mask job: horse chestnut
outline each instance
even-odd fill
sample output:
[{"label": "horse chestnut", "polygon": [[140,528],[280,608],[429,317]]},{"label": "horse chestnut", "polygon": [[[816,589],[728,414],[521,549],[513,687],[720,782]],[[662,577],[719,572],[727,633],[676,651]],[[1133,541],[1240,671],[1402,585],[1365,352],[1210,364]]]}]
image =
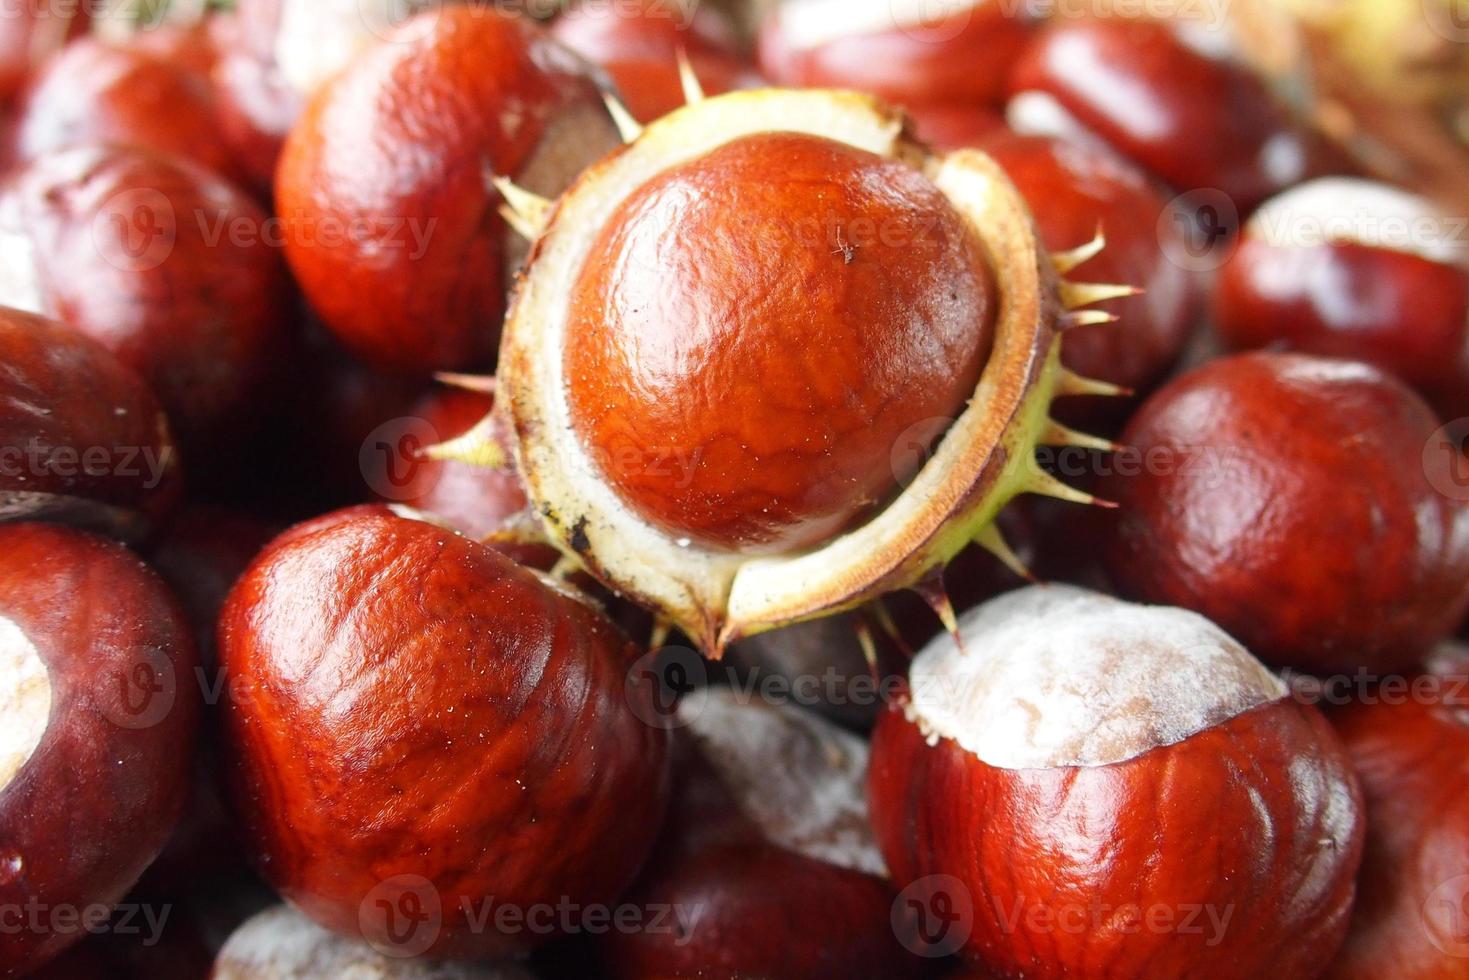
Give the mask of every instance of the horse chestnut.
[{"label": "horse chestnut", "polygon": [[134,44],[120,44],[89,36],[71,43],[38,74],[22,101],[15,139],[15,158],[25,164],[59,150],[103,143],[141,147],[187,159],[219,174],[234,174],[234,161],[219,126],[213,89],[209,77],[184,60]]},{"label": "horse chestnut", "polygon": [[1287,697],[1287,687],[1219,628],[1185,610],[1136,606],[1069,586],[1038,586],[1003,596],[962,616],[958,640],[942,634],[913,661],[910,698],[887,711],[874,734],[870,779],[872,818],[894,881],[937,909],[940,894],[966,959],[1004,976],[1315,977],[1346,934],[1362,846],[1362,795],[1346,755],[1320,713]]},{"label": "horse chestnut", "polygon": [[199,707],[190,685],[196,662],[192,637],[178,605],[160,581],[123,547],[74,530],[38,524],[0,525],[0,663],[3,667],[4,745],[0,752],[0,906],[6,914],[4,942],[0,942],[0,974],[12,976],[38,966],[87,933],[77,922],[103,922],[161,849],[185,798]]},{"label": "horse chestnut", "polygon": [[142,380],[93,341],[60,324],[16,310],[0,309],[0,521],[45,519],[68,522],[128,538],[142,537],[176,502],[181,484],[178,456],[165,415]]},{"label": "horse chestnut", "polygon": [[1242,65],[1189,45],[1173,24],[1153,20],[1091,17],[1055,19],[1023,50],[1008,79],[1010,124],[1019,131],[1071,137],[1090,133],[1180,190],[1215,189],[1229,196],[1240,210],[1247,212],[1270,195],[1328,169],[1334,161],[1320,139],[1286,109],[1259,78]]},{"label": "horse chestnut", "polygon": [[602,101],[596,73],[527,20],[496,11],[450,6],[410,19],[327,82],[313,96],[285,144],[276,180],[276,201],[286,228],[286,254],[307,297],[328,328],[357,355],[381,368],[416,374],[470,366],[493,357],[510,277],[523,253],[496,211],[502,200],[488,182],[495,176],[510,177],[537,193],[557,193],[582,167],[616,146],[616,131]]},{"label": "horse chestnut", "polygon": [[328,928],[399,954],[488,959],[517,952],[548,935],[500,928],[499,908],[509,906],[527,918],[534,907],[610,902],[632,881],[655,839],[667,799],[666,735],[653,720],[652,685],[628,673],[637,653],[600,612],[496,552],[450,531],[373,506],[339,512],[287,531],[268,548],[233,589],[220,618],[220,659],[229,683],[222,724],[248,843],[267,879],[303,912]]},{"label": "horse chestnut", "polygon": [[266,238],[266,215],[244,193],[190,162],[139,149],[84,147],[41,158],[12,176],[0,194],[0,231],[8,246],[0,251],[3,284],[0,301],[52,316],[95,338],[150,382],[186,445],[202,448],[245,425],[284,345],[289,321],[289,284],[279,257]]},{"label": "horse chestnut", "polygon": [[35,70],[70,41],[86,32],[91,24],[91,7],[73,0],[32,0],[23,6],[9,8],[0,19],[0,104],[9,105],[23,89]]},{"label": "horse chestnut", "polygon": [[908,0],[797,0],[774,7],[760,28],[759,61],[765,73],[780,84],[793,86],[851,88],[904,105],[930,104],[993,105],[1002,101],[1006,74],[1031,35],[1035,22],[1027,11],[1003,0],[966,0],[938,5]]},{"label": "horse chestnut", "polygon": [[677,771],[675,799],[657,857],[623,901],[640,909],[669,908],[682,919],[671,928],[610,931],[601,943],[607,975],[623,980],[719,976],[791,980],[869,976],[899,978],[917,975],[920,961],[901,947],[891,925],[894,898],[868,822],[863,791],[867,743],[797,708],[743,701],[730,689],[710,687],[687,698],[678,709],[679,734],[687,738]]},{"label": "horse chestnut", "polygon": [[1216,360],[1171,382],[1143,405],[1121,437],[1141,464],[1108,478],[1100,492],[1122,504],[1104,555],[1114,580],[1133,597],[1194,608],[1225,628],[1269,662],[1323,672],[1359,668],[1382,672],[1411,666],[1456,628],[1469,604],[1469,502],[1449,496],[1452,460],[1423,451],[1440,422],[1419,396],[1395,379],[1368,365],[1293,354],[1253,353]]},{"label": "horse chestnut", "polygon": [[572,6],[549,29],[553,37],[606,71],[633,117],[642,122],[651,122],[686,103],[679,58],[684,56],[703,90],[713,95],[755,82],[757,76],[741,57],[733,28],[722,15],[709,6],[690,6],[673,0],[646,0],[634,6],[593,1]]},{"label": "horse chestnut", "polygon": [[1437,404],[1445,418],[1469,414],[1469,249],[1451,240],[1449,221],[1433,203],[1384,184],[1359,179],[1326,178],[1292,189],[1267,201],[1245,225],[1237,247],[1218,274],[1212,314],[1221,336],[1235,348],[1281,347],[1316,354],[1364,360],[1397,374]]},{"label": "horse chestnut", "polygon": [[1357,702],[1330,715],[1362,780],[1366,802],[1367,828],[1360,892],[1346,945],[1328,973],[1333,980],[1371,980],[1389,976],[1403,980],[1441,980],[1469,977],[1469,824],[1464,817],[1469,811],[1469,654],[1448,648],[1431,662],[1427,671],[1390,690],[1391,678]]},{"label": "horse chestnut", "polygon": [[361,940],[353,940],[325,930],[287,905],[276,905],[254,915],[229,936],[214,962],[211,980],[318,980],[325,977],[372,977],[381,980],[532,980],[532,974],[517,964],[450,964],[430,962],[420,958],[391,958]]}]

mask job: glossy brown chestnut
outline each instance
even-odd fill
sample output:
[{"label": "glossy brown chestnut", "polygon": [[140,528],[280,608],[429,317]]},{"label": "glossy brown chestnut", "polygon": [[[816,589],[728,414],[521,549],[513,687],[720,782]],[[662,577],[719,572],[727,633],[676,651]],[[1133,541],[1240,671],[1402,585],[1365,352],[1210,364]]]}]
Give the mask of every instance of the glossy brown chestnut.
[{"label": "glossy brown chestnut", "polygon": [[[628,197],[600,235],[572,292],[565,366],[572,423],[610,483],[638,513],[668,531],[716,547],[754,551],[798,548],[822,541],[869,515],[910,474],[897,471],[890,452],[905,429],[937,417],[956,418],[970,397],[990,351],[996,308],[994,279],[979,241],[939,190],[914,168],[819,136],[778,133],[743,137],[685,165],[671,168]],[[627,275],[638,268],[660,269],[662,276]]]},{"label": "glossy brown chestnut", "polygon": [[611,929],[600,943],[606,974],[621,980],[760,977],[766,980],[836,980],[859,976],[897,978],[917,976],[921,961],[902,948],[890,923],[894,898],[868,825],[862,783],[867,761],[866,743],[795,707],[746,700],[726,688],[709,688],[690,696],[678,709],[682,745],[668,827],[644,875],[622,901],[637,909],[672,908],[674,920],[664,929]]},{"label": "glossy brown chestnut", "polygon": [[191,680],[196,663],[193,641],[181,611],[160,580],[123,547],[75,530],[37,524],[0,526],[0,661],[3,665],[4,751],[0,753],[0,904],[8,917],[0,941],[0,975],[13,976],[33,969],[89,933],[78,923],[104,920],[162,847],[186,795],[199,706]]},{"label": "glossy brown chestnut", "polygon": [[15,158],[25,164],[58,150],[105,143],[142,147],[181,157],[222,174],[234,174],[234,162],[218,125],[215,99],[209,76],[189,61],[140,44],[119,44],[88,36],[69,45],[38,74],[22,101],[15,141]]},{"label": "glossy brown chestnut", "polygon": [[1410,667],[1452,631],[1469,603],[1469,502],[1455,497],[1451,460],[1423,451],[1440,422],[1426,404],[1402,383],[1369,365],[1292,354],[1252,353],[1214,361],[1169,383],[1143,405],[1122,436],[1131,464],[1102,483],[1101,493],[1122,505],[1104,556],[1115,582],[1135,598],[1193,608],[1217,622],[1269,662],[1320,672],[1358,668],[1381,672]]},{"label": "glossy brown chestnut", "polygon": [[1362,780],[1367,809],[1367,832],[1359,896],[1345,947],[1328,974],[1334,980],[1372,980],[1389,976],[1403,980],[1448,980],[1469,977],[1469,787],[1469,654],[1451,647],[1432,660],[1426,672],[1413,678],[1388,679],[1360,700],[1330,715]]},{"label": "glossy brown chestnut", "polygon": [[0,309],[0,521],[57,520],[131,539],[141,537],[171,509],[179,496],[181,469],[166,417],[144,382],[97,343],[58,323],[16,310]]},{"label": "glossy brown chestnut", "polygon": [[1056,18],[1022,53],[1008,79],[1010,124],[1023,131],[1071,135],[1090,133],[1180,190],[1215,189],[1227,195],[1241,211],[1248,211],[1273,193],[1328,170],[1337,162],[1317,137],[1291,116],[1260,79],[1243,66],[1188,46],[1169,23],[1134,18]]},{"label": "glossy brown chestnut", "polygon": [[[1097,304],[1097,308],[1120,317],[1118,323],[1081,326],[1068,331],[1062,350],[1062,362],[1077,373],[1141,391],[1158,382],[1178,358],[1194,326],[1202,299],[1197,278],[1174,260],[1183,250],[1182,232],[1169,218],[1169,203],[1146,174],[1105,149],[1049,138],[1018,135],[999,130],[976,144],[997,159],[1031,205],[1045,246],[1057,252],[1091,240],[1099,229],[1107,241],[1101,253],[1076,269],[1088,281],[1131,285],[1141,290],[1141,294]],[[1095,399],[1082,406],[1067,402],[1061,410],[1093,417],[1116,414],[1117,399]]]},{"label": "glossy brown chestnut", "polygon": [[1308,353],[1368,361],[1394,373],[1420,390],[1449,420],[1469,413],[1469,250],[1451,236],[1452,221],[1430,202],[1374,181],[1323,178],[1268,200],[1245,226],[1237,248],[1218,273],[1212,316],[1223,338],[1235,348],[1283,347]]},{"label": "glossy brown chestnut", "polygon": [[[233,759],[237,801],[259,869],[282,894],[318,923],[397,955],[486,958],[508,955],[550,938],[550,932],[525,927],[536,908],[611,902],[631,882],[654,842],[667,800],[666,739],[655,718],[651,683],[628,673],[638,653],[598,611],[492,550],[442,528],[373,506],[339,512],[288,531],[269,547],[234,588],[222,613],[219,642],[230,691],[222,713],[227,752]],[[499,908],[518,910],[521,929],[503,925]]]},{"label": "glossy brown chestnut", "polygon": [[972,0],[934,5],[910,0],[798,0],[773,7],[759,31],[759,62],[764,73],[781,84],[793,86],[851,88],[903,105],[948,102],[970,105],[997,105],[1003,100],[1005,76],[1033,32],[1034,23],[1022,6],[994,0]]},{"label": "glossy brown chestnut", "polygon": [[683,105],[686,101],[680,76],[679,53],[684,52],[705,94],[714,95],[757,83],[759,77],[741,56],[733,27],[713,7],[682,4],[673,0],[646,0],[637,4],[608,4],[595,0],[574,6],[556,20],[550,29],[551,35],[607,72],[626,106],[637,120],[648,123]]},{"label": "glossy brown chestnut", "polygon": [[519,964],[507,963],[501,965],[442,963],[420,958],[391,958],[361,940],[353,940],[323,929],[288,905],[275,905],[253,916],[230,935],[215,960],[210,980],[316,980],[328,977],[372,977],[378,980],[532,980],[533,974]]},{"label": "glossy brown chestnut", "polygon": [[870,780],[872,819],[896,884],[931,911],[930,933],[959,945],[963,957],[1001,977],[1114,977],[1307,978],[1319,976],[1345,936],[1362,845],[1361,793],[1347,758],[1320,712],[1287,698],[1287,687],[1214,625],[1185,610],[1140,607],[1072,587],[1042,585],[1004,596],[961,617],[962,648],[945,634],[914,660],[911,697],[885,713],[874,735]]},{"label": "glossy brown chestnut", "polygon": [[284,148],[275,185],[278,208],[286,227],[287,255],[307,297],[326,325],[355,353],[382,368],[418,374],[473,365],[494,355],[509,279],[524,249],[496,212],[502,200],[488,180],[501,175],[538,194],[556,195],[581,168],[617,145],[619,139],[602,102],[596,73],[527,20],[491,10],[452,6],[410,20],[322,87],[312,98]]},{"label": "glossy brown chestnut", "polygon": [[151,383],[185,445],[198,449],[245,426],[258,409],[291,327],[290,287],[265,215],[253,201],[221,178],[187,161],[138,149],[86,147],[42,157],[12,176],[0,194],[0,231],[8,245],[0,254],[3,277],[0,301],[51,315],[99,341]]}]

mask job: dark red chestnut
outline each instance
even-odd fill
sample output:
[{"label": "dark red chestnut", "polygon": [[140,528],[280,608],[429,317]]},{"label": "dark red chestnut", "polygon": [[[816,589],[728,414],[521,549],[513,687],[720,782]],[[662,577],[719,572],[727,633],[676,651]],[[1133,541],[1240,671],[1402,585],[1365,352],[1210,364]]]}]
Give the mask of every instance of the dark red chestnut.
[{"label": "dark red chestnut", "polygon": [[1432,661],[1427,671],[1414,677],[1387,677],[1353,704],[1330,715],[1361,778],[1367,809],[1367,834],[1358,899],[1346,945],[1328,973],[1332,980],[1450,980],[1469,977],[1469,792],[1469,654],[1450,647]]},{"label": "dark red chestnut", "polygon": [[215,960],[210,980],[318,980],[333,977],[372,977],[381,980],[532,980],[534,974],[518,964],[445,964],[416,957],[394,958],[384,955],[365,942],[344,937],[324,929],[288,905],[275,905],[253,916],[232,933]]},{"label": "dark red chestnut", "polygon": [[944,633],[913,661],[910,697],[886,711],[874,735],[870,779],[872,819],[895,883],[926,912],[919,931],[1000,976],[1066,977],[1316,978],[1342,942],[1351,910],[1363,836],[1361,793],[1347,757],[1320,712],[1290,699],[1285,685],[1220,629],[1187,610],[1137,606],[1070,586],[1037,586],[1000,597],[960,617],[959,643]]},{"label": "dark red chestnut", "polygon": [[1172,24],[1150,20],[1092,17],[1058,17],[1022,52],[1008,80],[1010,124],[1018,130],[1064,136],[1092,134],[1180,190],[1213,189],[1223,192],[1246,212],[1272,194],[1330,168],[1335,161],[1317,138],[1282,105],[1259,78],[1242,65],[1190,45]]},{"label": "dark red chestnut", "polygon": [[440,527],[372,506],[340,512],[290,530],[270,545],[232,591],[221,618],[219,645],[228,688],[222,723],[250,848],[266,878],[307,915],[334,931],[399,955],[494,959],[550,938],[549,931],[508,927],[499,910],[509,907],[523,927],[543,906],[608,904],[632,881],[654,841],[667,799],[666,735],[655,722],[652,683],[629,672],[638,654],[599,611],[493,550]]},{"label": "dark red chestnut", "polygon": [[1453,485],[1450,459],[1423,451],[1440,423],[1426,404],[1401,382],[1368,365],[1292,354],[1254,353],[1217,360],[1173,381],[1145,403],[1121,436],[1128,451],[1100,493],[1122,504],[1105,554],[1111,575],[1129,595],[1194,609],[1213,619],[1269,662],[1322,672],[1363,667],[1380,673],[1410,666],[1455,628],[1469,605],[1469,502],[1446,495]]},{"label": "dark red chestnut", "polygon": [[1308,353],[1366,360],[1394,373],[1416,387],[1450,419],[1469,414],[1469,248],[1452,233],[1455,224],[1431,202],[1383,184],[1358,179],[1330,178],[1308,183],[1269,200],[1245,225],[1236,250],[1218,273],[1213,312],[1221,336],[1235,348],[1283,347]]},{"label": "dark red chestnut", "polygon": [[1007,129],[1003,118],[997,110],[988,106],[974,106],[952,103],[924,103],[905,105],[905,110],[911,118],[919,138],[940,150],[948,151],[981,145],[981,140]]},{"label": "dark red chestnut", "polygon": [[137,149],[86,147],[43,157],[14,175],[0,193],[0,228],[10,245],[0,253],[4,285],[0,301],[54,316],[102,343],[150,382],[186,445],[199,448],[243,426],[258,410],[290,326],[289,285],[265,215],[248,197],[220,178],[184,160]]},{"label": "dark red chestnut", "polygon": [[575,5],[556,20],[550,30],[552,36],[608,73],[625,105],[639,121],[650,122],[685,104],[678,59],[682,51],[705,93],[712,95],[755,84],[759,78],[741,55],[733,26],[714,8],[667,0],[644,0],[636,4],[611,4],[593,0]]},{"label": "dark red chestnut", "polygon": [[766,980],[820,980],[866,976],[896,978],[915,976],[921,961],[901,946],[891,923],[895,898],[868,824],[862,785],[867,763],[867,743],[800,709],[747,700],[728,688],[710,687],[687,697],[676,715],[686,741],[677,770],[675,801],[654,860],[622,903],[634,909],[672,909],[671,920],[662,928],[608,929],[601,943],[606,973],[618,980],[760,977]]},{"label": "dark red chestnut", "polygon": [[[1031,207],[1046,247],[1059,252],[1089,241],[1100,230],[1106,241],[1100,254],[1077,267],[1077,274],[1088,281],[1132,285],[1141,294],[1096,304],[1096,308],[1119,317],[1118,323],[1078,326],[1067,333],[1062,349],[1062,363],[1084,376],[1102,379],[1131,389],[1146,389],[1159,381],[1180,355],[1194,325],[1202,299],[1196,278],[1173,259],[1183,247],[1182,231],[1169,218],[1170,204],[1146,175],[1105,148],[998,131],[976,144],[999,161]],[[1095,417],[1118,403],[1110,398],[1105,406],[1087,403],[1084,414]],[[1067,401],[1062,409],[1077,413],[1080,407]]]},{"label": "dark red chestnut", "polygon": [[901,105],[956,103],[966,105],[997,105],[1002,101],[1006,74],[1033,32],[1034,20],[1023,5],[996,0],[962,0],[956,3],[931,4],[916,0],[796,0],[773,7],[760,29],[759,60],[765,75],[787,86],[848,88],[869,92]]},{"label": "dark red chestnut", "polygon": [[43,519],[66,522],[128,538],[138,538],[167,513],[178,497],[181,482],[178,456],[165,415],[142,379],[93,341],[60,324],[18,310],[0,309],[0,521]]},{"label": "dark red chestnut", "polygon": [[123,547],[74,530],[38,524],[0,525],[0,662],[3,666],[4,746],[0,753],[0,905],[7,913],[0,941],[0,975],[13,976],[40,965],[102,923],[162,847],[184,800],[199,708],[191,681],[196,662],[192,637],[178,605],[158,578]]},{"label": "dark red chestnut", "polygon": [[510,276],[524,253],[523,244],[496,213],[503,200],[488,182],[501,175],[538,194],[558,194],[583,167],[617,145],[617,133],[601,99],[596,73],[527,20],[491,10],[452,6],[412,18],[323,86],[311,100],[284,148],[276,182],[277,204],[287,230],[287,256],[309,300],[328,328],[356,354],[382,368],[417,374],[469,366],[493,357]]},{"label": "dark red chestnut", "polygon": [[225,175],[235,172],[233,158],[221,134],[210,77],[185,59],[167,56],[168,52],[134,43],[120,44],[89,36],[71,44],[39,73],[23,98],[15,141],[15,157],[25,164],[55,151],[103,143],[142,147],[178,156]]},{"label": "dark red chestnut", "polygon": [[69,41],[85,33],[90,26],[92,7],[74,0],[28,0],[27,3],[7,8],[0,20],[0,103],[9,104],[23,88],[36,69]]}]

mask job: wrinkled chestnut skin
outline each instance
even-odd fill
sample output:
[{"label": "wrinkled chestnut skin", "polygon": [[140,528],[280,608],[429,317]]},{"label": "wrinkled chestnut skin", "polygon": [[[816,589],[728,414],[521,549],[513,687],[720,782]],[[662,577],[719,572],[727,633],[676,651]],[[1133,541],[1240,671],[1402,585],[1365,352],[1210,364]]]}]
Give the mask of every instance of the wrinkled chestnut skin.
[{"label": "wrinkled chestnut skin", "polygon": [[1225,341],[1236,349],[1272,347],[1367,361],[1392,372],[1418,388],[1449,420],[1469,412],[1469,274],[1463,269],[1404,252],[1351,241],[1303,247],[1276,247],[1247,232],[1217,277],[1212,317]]},{"label": "wrinkled chestnut skin", "polygon": [[[287,258],[316,313],[346,346],[377,367],[412,374],[473,366],[492,357],[505,307],[510,232],[496,213],[502,199],[487,186],[487,176],[519,177],[560,120],[577,129],[557,135],[561,153],[584,166],[617,144],[592,70],[527,21],[492,10],[451,7],[406,21],[390,39],[366,52],[313,96],[283,148],[276,184],[277,207],[287,227]],[[534,191],[555,195],[573,175],[568,158],[566,172]],[[351,236],[331,233],[332,228],[358,228]]]},{"label": "wrinkled chestnut skin", "polygon": [[[191,682],[196,659],[192,637],[179,607],[160,580],[123,547],[75,530],[37,524],[0,526],[0,614],[14,622],[33,644],[49,672],[53,697],[48,725],[35,752],[0,793],[0,850],[8,869],[0,879],[0,905],[23,909],[28,901],[57,906],[109,905],[120,901],[163,845],[185,797],[199,711],[198,696]],[[47,960],[87,933],[57,929],[13,931],[0,940],[0,975],[13,976]]]},{"label": "wrinkled chestnut skin", "polygon": [[895,472],[892,449],[910,426],[939,417],[957,418],[973,392],[992,341],[996,290],[981,246],[939,190],[912,168],[821,137],[778,133],[746,137],[660,175],[626,199],[598,236],[571,297],[564,359],[572,424],[612,485],[637,512],[669,532],[713,547],[752,551],[795,549],[819,543],[872,513],[910,473]]},{"label": "wrinkled chestnut skin", "polygon": [[[992,0],[981,0],[954,12],[955,4],[934,5],[937,12],[953,14],[931,24],[846,36],[808,49],[795,49],[784,35],[778,6],[761,27],[758,56],[764,74],[786,86],[848,88],[872,93],[888,101],[904,105],[945,101],[966,104],[996,105],[1002,100],[1007,73],[1032,35],[1033,25],[1025,16],[1011,15],[1016,5]],[[888,0],[852,0],[856,3],[887,6]]]},{"label": "wrinkled chestnut skin", "polygon": [[620,901],[642,909],[672,907],[698,920],[689,931],[611,930],[599,944],[604,974],[618,980],[729,980],[756,976],[768,980],[840,980],[860,976],[900,979],[918,975],[920,962],[900,947],[890,924],[894,890],[882,878],[821,861],[770,842],[741,811],[738,802],[685,737],[679,741],[674,794],[666,829],[645,873]]},{"label": "wrinkled chestnut skin", "polygon": [[[163,411],[144,382],[97,343],[58,323],[15,310],[0,308],[0,521],[43,519],[70,523],[130,539],[140,537],[175,505],[181,488],[179,456]],[[33,445],[42,452],[35,467],[30,463]],[[88,463],[88,455],[101,453],[101,457]]]},{"label": "wrinkled chestnut skin", "polygon": [[549,28],[553,37],[609,73],[623,102],[638,121],[650,122],[685,104],[678,64],[678,52],[684,51],[706,94],[714,96],[755,81],[754,73],[740,55],[733,28],[715,9],[705,6],[684,11],[679,5],[647,0],[634,6],[593,2],[573,6]]},{"label": "wrinkled chestnut skin", "polygon": [[1469,938],[1464,926],[1469,896],[1469,659],[1461,659],[1453,672],[1436,676],[1439,685],[1433,699],[1394,698],[1391,704],[1379,697],[1338,710],[1330,716],[1362,781],[1367,810],[1367,837],[1358,899],[1346,945],[1328,973],[1332,980],[1447,980],[1469,977],[1469,960],[1464,954]]},{"label": "wrinkled chestnut skin", "polygon": [[[990,767],[946,738],[931,746],[898,706],[885,713],[874,735],[870,785],[873,824],[897,886],[934,874],[951,875],[967,888],[974,927],[961,955],[999,975],[1030,978],[1109,977],[1309,978],[1319,976],[1346,934],[1363,837],[1361,792],[1348,761],[1326,721],[1312,708],[1284,699],[1255,709],[1177,743],[1110,766],[1012,770]],[[1149,927],[1144,916],[1153,908],[1166,908],[1175,916],[1168,928]],[[1183,917],[1196,907],[1213,908],[1216,920],[1202,913],[1192,932]],[[1049,926],[1033,912],[1050,909],[1056,916]],[[1075,910],[1083,910],[1083,928],[1077,927]],[[1214,924],[1229,914],[1221,934]]]},{"label": "wrinkled chestnut skin", "polygon": [[1145,601],[1183,606],[1208,616],[1264,660],[1320,673],[1360,668],[1381,672],[1410,667],[1460,622],[1469,603],[1469,504],[1435,488],[1453,486],[1448,459],[1424,456],[1424,446],[1440,424],[1426,404],[1401,382],[1367,365],[1291,354],[1253,353],[1217,360],[1171,382],[1143,405],[1121,436],[1140,465],[1101,482],[1101,494],[1121,505],[1105,555],[1110,574],[1125,593]]},{"label": "wrinkled chestnut skin", "polygon": [[473,927],[463,903],[476,913],[486,900],[523,909],[560,900],[584,904],[612,902],[635,876],[657,833],[668,797],[665,732],[639,719],[654,718],[651,684],[624,683],[637,652],[600,613],[571,594],[556,591],[499,553],[434,525],[395,516],[381,506],[335,513],[284,533],[247,572],[226,601],[219,633],[220,661],[231,681],[222,719],[240,809],[259,868],[278,890],[317,922],[344,935],[390,944],[404,943],[389,920],[372,921],[374,904],[401,874],[425,879],[441,898],[442,928],[409,936],[426,944],[401,950],[443,957],[487,958],[514,953],[548,936]]},{"label": "wrinkled chestnut skin", "polygon": [[[397,501],[440,518],[470,537],[482,541],[515,525],[538,527],[519,472],[513,462],[511,434],[500,416],[493,416],[494,437],[501,445],[506,455],[505,466],[494,469],[455,461],[440,461],[424,458],[413,461],[409,482],[394,496]],[[493,396],[457,389],[443,389],[425,396],[411,414],[428,425],[428,432],[443,442],[461,436],[492,415]],[[555,549],[489,541],[493,546],[523,564],[549,568],[556,561]]]},{"label": "wrinkled chestnut skin", "polygon": [[[1042,92],[1053,96],[1072,117],[1115,149],[1180,190],[1207,188],[1224,191],[1242,211],[1249,211],[1267,197],[1307,177],[1331,170],[1337,161],[1274,98],[1263,82],[1243,67],[1206,56],[1186,46],[1167,23],[1143,20],[1096,18],[1058,18],[1022,53],[1008,80],[1009,93]],[[1269,162],[1282,157],[1300,161],[1298,166],[1285,166]]]},{"label": "wrinkled chestnut skin", "polygon": [[84,34],[90,28],[91,12],[89,5],[76,3],[71,0],[29,0],[25,4],[9,7],[0,19],[0,103],[9,104],[23,88],[36,68],[69,41]]},{"label": "wrinkled chestnut skin", "polygon": [[185,445],[195,449],[247,426],[281,355],[291,321],[290,287],[282,261],[267,239],[266,216],[250,198],[217,176],[181,159],[134,148],[84,147],[41,158],[14,175],[0,194],[0,225],[32,242],[39,299],[46,312],[100,342],[150,382]]},{"label": "wrinkled chestnut skin", "polygon": [[[1105,150],[1046,138],[998,133],[978,144],[1000,163],[1030,205],[1045,246],[1055,252],[1090,242],[1099,226],[1107,238],[1104,250],[1068,275],[1073,280],[1130,285],[1143,290],[1142,294],[1097,304],[1095,308],[1118,315],[1118,323],[1077,327],[1067,332],[1062,347],[1063,364],[1081,374],[1140,391],[1158,382],[1180,355],[1192,329],[1202,299],[1196,278],[1169,258],[1167,233],[1176,249],[1183,249],[1182,236],[1174,224],[1163,219],[1169,203],[1144,174]],[[1079,405],[1073,401],[1063,403],[1064,410],[1084,421],[1117,414],[1116,399],[1097,399]]]},{"label": "wrinkled chestnut skin", "polygon": [[214,93],[208,76],[185,60],[136,44],[125,46],[90,37],[72,43],[39,73],[22,101],[14,152],[18,162],[30,162],[57,150],[104,143],[143,147],[187,159],[222,174],[233,174],[235,164],[218,126]]}]

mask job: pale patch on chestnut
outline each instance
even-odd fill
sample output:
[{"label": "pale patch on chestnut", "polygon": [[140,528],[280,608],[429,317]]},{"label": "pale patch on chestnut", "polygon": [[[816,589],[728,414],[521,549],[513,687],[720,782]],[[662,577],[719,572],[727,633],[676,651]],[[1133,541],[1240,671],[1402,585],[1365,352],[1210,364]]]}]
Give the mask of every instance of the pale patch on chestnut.
[{"label": "pale patch on chestnut", "polygon": [[358,52],[378,40],[380,35],[409,16],[422,5],[411,0],[281,0],[279,25],[274,52],[281,75],[300,93],[309,94],[344,67]]},{"label": "pale patch on chestnut", "polygon": [[52,688],[48,671],[37,650],[20,626],[10,619],[0,615],[0,717],[5,720],[0,726],[0,789],[8,786],[39,746],[48,725],[52,703]]},{"label": "pale patch on chestnut", "polygon": [[865,784],[869,754],[867,742],[812,713],[794,706],[776,706],[723,687],[703,689],[679,705],[680,718],[701,749],[702,754],[747,815],[772,842],[820,862],[883,877],[888,875],[869,821]]},{"label": "pale patch on chestnut", "polygon": [[1077,119],[1050,93],[1039,91],[1022,91],[1010,99],[1005,108],[1006,123],[1015,132],[1025,135],[1054,137],[1087,146],[1102,148],[1106,145]]},{"label": "pale patch on chestnut", "polygon": [[46,315],[44,296],[34,242],[29,234],[12,227],[0,228],[0,305],[39,315]]},{"label": "pale patch on chestnut", "polygon": [[341,980],[528,980],[531,975],[519,966],[439,962],[418,958],[388,958],[367,944],[326,931],[288,905],[279,905],[254,915],[232,934],[220,951],[211,976],[217,980],[304,980],[329,976]]},{"label": "pale patch on chestnut", "polygon": [[809,50],[846,37],[909,29],[919,29],[942,20],[970,17],[990,0],[973,0],[969,3],[951,2],[937,4],[930,0],[869,0],[865,2],[850,0],[802,0],[779,7],[782,43],[795,50]]},{"label": "pale patch on chestnut", "polygon": [[1276,196],[1261,206],[1247,224],[1244,232],[1275,248],[1307,248],[1335,244],[1356,244],[1414,255],[1429,261],[1469,268],[1469,221],[1449,217],[1430,200],[1383,183],[1360,178],[1334,177],[1313,180]]},{"label": "pale patch on chestnut", "polygon": [[949,738],[990,766],[1010,769],[1105,766],[1126,761],[1159,747],[1171,745],[1287,695],[1286,685],[1222,630],[1196,613],[1168,607],[1136,605],[1072,586],[1033,586],[1000,597],[966,612],[959,621],[961,647],[947,634],[940,635],[913,661],[908,717],[933,740]]}]

